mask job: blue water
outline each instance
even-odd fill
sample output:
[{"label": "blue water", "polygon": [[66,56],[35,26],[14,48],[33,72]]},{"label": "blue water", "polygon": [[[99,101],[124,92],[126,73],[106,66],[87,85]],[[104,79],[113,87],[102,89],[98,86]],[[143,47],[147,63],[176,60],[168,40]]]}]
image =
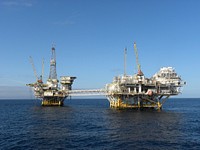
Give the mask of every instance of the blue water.
[{"label": "blue water", "polygon": [[107,99],[73,99],[71,100],[66,100],[64,107],[41,107],[39,101],[33,100],[4,100],[0,101],[0,149],[81,149],[154,149],[158,150],[173,149],[200,149],[200,99],[169,99],[165,104],[161,112],[149,110],[147,111],[125,110],[110,109]]}]

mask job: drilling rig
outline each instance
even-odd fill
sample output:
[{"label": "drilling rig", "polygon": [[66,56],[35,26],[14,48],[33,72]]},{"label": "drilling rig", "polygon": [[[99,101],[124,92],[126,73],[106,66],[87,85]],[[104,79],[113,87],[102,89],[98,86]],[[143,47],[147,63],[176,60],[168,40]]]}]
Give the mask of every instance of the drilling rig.
[{"label": "drilling rig", "polygon": [[42,64],[42,74],[39,78],[37,75],[37,74],[32,57],[30,57],[30,61],[32,65],[35,77],[36,77],[36,81],[35,83],[27,84],[27,86],[32,87],[36,98],[41,99],[41,102],[42,106],[63,106],[65,98],[67,98],[72,87],[71,87],[76,77],[68,76],[61,76],[60,79],[60,83],[59,85],[59,80],[57,79],[56,66],[56,55],[55,48],[53,45],[52,50],[52,52],[50,62],[50,69],[49,78],[48,78],[46,83],[43,83],[44,65],[44,61]]}]

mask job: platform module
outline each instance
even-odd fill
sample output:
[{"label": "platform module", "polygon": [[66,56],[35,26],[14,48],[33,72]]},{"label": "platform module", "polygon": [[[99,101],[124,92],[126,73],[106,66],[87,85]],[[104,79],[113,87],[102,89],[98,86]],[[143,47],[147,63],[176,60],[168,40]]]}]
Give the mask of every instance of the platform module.
[{"label": "platform module", "polygon": [[[120,76],[114,77],[113,82],[106,85],[105,90],[106,96],[108,99],[110,103],[110,107],[121,108],[134,108],[141,109],[146,108],[161,109],[166,100],[171,96],[173,96],[177,95],[181,93],[181,87],[186,84],[176,72],[174,68],[170,67],[164,67],[159,70],[156,74],[149,78],[146,78],[143,72],[142,73],[140,62],[139,64],[138,51],[136,45],[136,43],[134,43],[134,49],[136,57],[136,62],[138,71],[137,74],[131,75],[127,75],[126,72],[126,60],[124,60],[124,75]],[[126,58],[126,48],[124,53],[125,57],[123,58]]]},{"label": "platform module", "polygon": [[60,79],[60,83],[59,85],[59,80],[57,79],[56,64],[56,56],[55,47],[52,47],[52,53],[50,61],[50,70],[49,77],[46,82],[47,83],[43,83],[44,66],[44,62],[41,64],[43,64],[42,67],[43,69],[42,74],[39,78],[37,75],[37,74],[33,61],[33,60],[30,56],[30,61],[32,65],[34,72],[35,78],[36,76],[36,81],[35,83],[27,84],[27,86],[32,87],[36,98],[41,99],[41,105],[44,106],[61,106],[64,104],[64,100],[69,96],[69,91],[72,90],[72,85],[76,77],[70,76],[61,76]]}]

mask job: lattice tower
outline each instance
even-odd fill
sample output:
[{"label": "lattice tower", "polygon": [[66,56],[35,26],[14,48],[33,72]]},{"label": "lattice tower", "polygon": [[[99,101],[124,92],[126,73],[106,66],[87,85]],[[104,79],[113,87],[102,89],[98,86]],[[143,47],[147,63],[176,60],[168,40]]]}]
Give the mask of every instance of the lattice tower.
[{"label": "lattice tower", "polygon": [[50,70],[49,79],[57,79],[56,66],[56,56],[55,49],[56,48],[52,47],[52,53],[50,63]]}]

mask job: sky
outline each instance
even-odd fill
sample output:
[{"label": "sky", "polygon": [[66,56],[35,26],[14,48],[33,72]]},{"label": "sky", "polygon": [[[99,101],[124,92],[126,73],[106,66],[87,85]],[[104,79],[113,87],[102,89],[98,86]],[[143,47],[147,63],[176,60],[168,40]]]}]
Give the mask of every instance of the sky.
[{"label": "sky", "polygon": [[45,62],[45,79],[47,79],[50,69],[49,63],[51,55],[51,48],[53,43],[55,43],[57,64],[57,72],[58,76],[77,76],[72,89],[91,89],[102,88],[108,83],[112,82],[113,77],[119,75],[123,74],[124,70],[123,58],[124,48],[127,47],[127,74],[132,75],[137,72],[137,68],[133,46],[136,41],[138,50],[139,60],[142,70],[146,77],[151,77],[162,67],[170,66],[175,68],[177,72],[187,84],[183,89],[182,94],[177,97],[194,98],[200,98],[200,61],[200,0],[104,0],[7,0],[0,0],[0,69],[0,99],[21,98],[32,98],[30,89],[25,86],[26,83],[32,83],[36,81],[32,67],[29,61],[29,56],[32,56],[38,76],[42,71],[42,58]]}]

